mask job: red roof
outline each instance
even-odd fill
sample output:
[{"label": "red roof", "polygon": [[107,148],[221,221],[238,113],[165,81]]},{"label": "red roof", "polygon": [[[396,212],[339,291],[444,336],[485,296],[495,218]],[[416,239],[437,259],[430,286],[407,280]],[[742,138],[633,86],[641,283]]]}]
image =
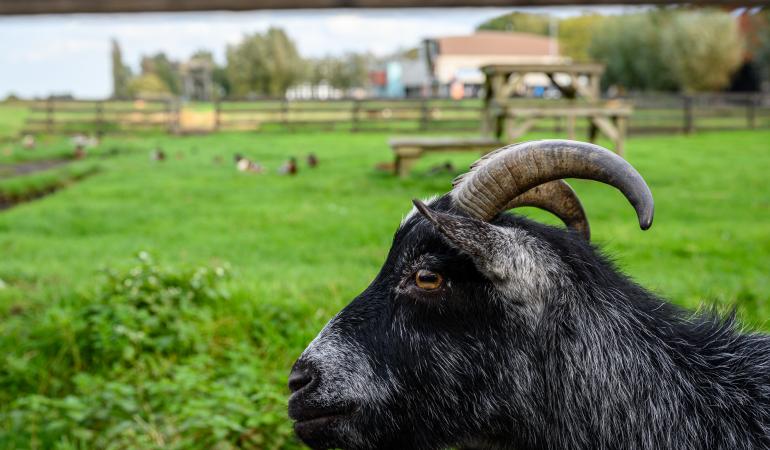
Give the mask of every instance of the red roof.
[{"label": "red roof", "polygon": [[554,56],[558,56],[558,45],[556,40],[548,37],[529,33],[481,31],[471,35],[463,36],[444,37],[435,39],[438,44],[439,54],[446,55],[509,55],[536,56],[551,55],[551,49],[555,51]]}]

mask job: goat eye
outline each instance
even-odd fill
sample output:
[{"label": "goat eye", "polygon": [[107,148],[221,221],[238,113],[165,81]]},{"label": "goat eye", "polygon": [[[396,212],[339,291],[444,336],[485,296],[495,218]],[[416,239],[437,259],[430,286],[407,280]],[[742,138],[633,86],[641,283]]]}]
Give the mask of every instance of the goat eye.
[{"label": "goat eye", "polygon": [[443,278],[440,274],[426,270],[422,269],[417,272],[415,276],[415,282],[418,287],[425,290],[433,290],[439,288],[443,283]]}]

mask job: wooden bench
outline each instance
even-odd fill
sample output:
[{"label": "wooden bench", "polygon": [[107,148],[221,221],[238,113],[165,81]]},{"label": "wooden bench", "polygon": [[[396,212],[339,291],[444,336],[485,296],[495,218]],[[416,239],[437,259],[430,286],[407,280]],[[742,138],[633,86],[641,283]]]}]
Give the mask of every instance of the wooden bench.
[{"label": "wooden bench", "polygon": [[468,151],[481,152],[479,153],[484,154],[501,147],[506,144],[497,139],[484,137],[462,138],[409,137],[393,138],[389,140],[389,144],[393,151],[395,156],[395,174],[401,177],[406,177],[414,163],[427,152]]}]

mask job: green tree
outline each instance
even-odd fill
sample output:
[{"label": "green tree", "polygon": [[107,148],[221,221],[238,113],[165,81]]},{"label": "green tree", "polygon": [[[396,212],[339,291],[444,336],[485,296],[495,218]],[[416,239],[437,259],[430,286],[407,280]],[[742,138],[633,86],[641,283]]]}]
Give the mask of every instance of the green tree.
[{"label": "green tree", "polygon": [[122,58],[122,54],[118,41],[112,38],[111,45],[111,60],[112,68],[113,90],[113,98],[120,99],[125,99],[130,97],[129,87],[129,83],[131,76],[131,72],[128,67],[124,65]]},{"label": "green tree", "polygon": [[167,87],[169,92],[175,95],[181,95],[181,82],[178,68],[178,64],[170,60],[162,51],[156,54],[142,59],[142,70],[143,74],[154,74],[158,76]]},{"label": "green tree", "polygon": [[196,59],[205,60],[213,64],[214,60],[213,53],[209,50],[204,49],[200,49],[196,51],[191,55],[190,59]]},{"label": "green tree", "polygon": [[304,72],[303,67],[303,62],[294,44],[284,31],[278,28],[271,28],[263,35],[257,33],[245,36],[239,44],[227,48],[227,65],[226,72],[230,85],[231,92],[238,96],[255,93],[276,96],[283,95],[288,88],[300,81]]},{"label": "green tree", "polygon": [[592,37],[588,52],[592,58],[605,64],[606,70],[603,80],[604,86],[617,85],[636,90],[676,90],[679,86],[671,71],[669,62],[664,59],[662,46],[661,29],[667,26],[668,18],[666,13],[652,12],[609,17],[603,21],[601,27]]},{"label": "green tree", "polygon": [[267,57],[263,38],[259,33],[249,36],[245,36],[239,44],[232,46],[228,46],[226,53],[227,63],[226,69],[227,77],[230,82],[232,93],[237,96],[241,96],[254,93],[264,94],[267,76],[265,61]]},{"label": "green tree", "polygon": [[576,61],[586,61],[590,59],[589,48],[595,32],[602,27],[605,16],[597,14],[588,14],[567,18],[560,20],[558,26],[558,36],[560,53],[571,58]]},{"label": "green tree", "polygon": [[171,95],[172,94],[167,85],[156,73],[146,73],[134,78],[130,82],[128,88],[132,97],[154,97]]},{"label": "green tree", "polygon": [[324,82],[330,83],[334,69],[335,71],[335,59],[330,56],[320,58],[316,58],[308,60],[305,69],[305,79],[312,85],[318,85]]},{"label": "green tree", "polygon": [[662,56],[670,66],[673,75],[683,90],[690,91],[709,91],[722,89],[729,85],[732,75],[741,65],[744,52],[744,43],[735,20],[730,14],[714,10],[678,11],[661,31],[662,41]]},{"label": "green tree", "polygon": [[326,82],[333,87],[345,90],[358,87],[364,87],[368,82],[369,71],[374,57],[370,54],[350,52],[338,57],[328,56],[310,61],[307,79],[311,84],[315,85]]},{"label": "green tree", "polygon": [[512,12],[488,20],[477,26],[477,30],[524,32],[549,36],[551,19],[548,15],[540,14],[534,14],[519,12]]},{"label": "green tree", "polygon": [[369,65],[370,58],[367,54],[347,53],[335,61],[331,75],[330,84],[335,87],[341,89],[349,89],[357,87],[362,87],[367,83],[368,79]]},{"label": "green tree", "polygon": [[729,14],[714,10],[657,10],[649,12],[606,18],[600,30],[592,38],[589,53],[593,58],[606,64],[607,68],[603,82],[605,86],[614,84],[637,90],[676,90],[697,91],[718,90],[727,86],[733,73],[740,65],[743,52],[743,43],[735,21]]}]

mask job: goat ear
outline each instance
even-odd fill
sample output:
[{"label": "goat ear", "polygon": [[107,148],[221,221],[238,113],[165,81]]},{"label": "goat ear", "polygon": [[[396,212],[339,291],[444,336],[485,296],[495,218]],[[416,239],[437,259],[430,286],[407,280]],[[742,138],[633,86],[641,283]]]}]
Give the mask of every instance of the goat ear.
[{"label": "goat ear", "polygon": [[413,202],[417,210],[431,223],[450,245],[471,257],[479,270],[496,280],[502,280],[510,277],[510,266],[512,249],[515,243],[515,235],[508,230],[474,218],[457,216],[432,210],[420,200],[415,199]]}]

